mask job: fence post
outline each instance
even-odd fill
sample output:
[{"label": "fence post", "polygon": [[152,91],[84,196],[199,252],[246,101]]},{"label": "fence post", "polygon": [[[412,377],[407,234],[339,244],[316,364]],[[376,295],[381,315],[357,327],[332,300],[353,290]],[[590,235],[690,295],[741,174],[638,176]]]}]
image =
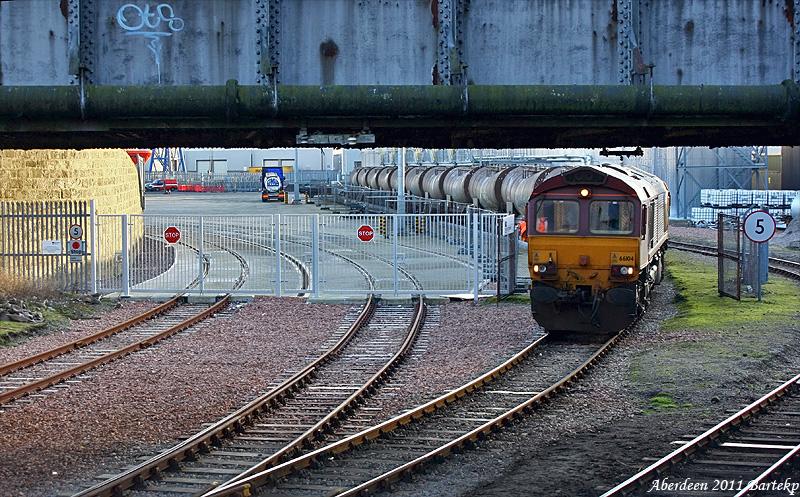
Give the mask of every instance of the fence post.
[{"label": "fence post", "polygon": [[480,277],[479,254],[479,213],[473,213],[472,216],[473,240],[473,244],[472,248],[473,252],[474,276],[474,302],[477,303],[479,296]]},{"label": "fence post", "polygon": [[282,275],[281,252],[281,216],[276,214],[276,225],[274,230],[275,238],[274,243],[276,259],[276,273],[275,294],[277,297],[281,297]]},{"label": "fence post", "polygon": [[392,222],[393,244],[393,285],[394,295],[397,296],[399,292],[398,251],[398,240],[400,216],[396,214],[391,216]]},{"label": "fence post", "polygon": [[319,296],[319,235],[320,215],[315,213],[312,225],[312,294],[315,298]]},{"label": "fence post", "polygon": [[96,217],[95,200],[90,200],[90,233],[91,243],[90,247],[91,255],[91,290],[92,294],[96,294],[98,292],[97,271],[97,245],[98,247],[96,236]]},{"label": "fence post", "polygon": [[129,254],[128,225],[128,214],[123,214],[121,218],[122,240],[122,297],[130,297],[129,265]]},{"label": "fence post", "polygon": [[199,219],[199,242],[198,246],[199,264],[199,282],[200,294],[204,294],[204,264],[205,260],[204,255],[204,218],[202,215]]}]

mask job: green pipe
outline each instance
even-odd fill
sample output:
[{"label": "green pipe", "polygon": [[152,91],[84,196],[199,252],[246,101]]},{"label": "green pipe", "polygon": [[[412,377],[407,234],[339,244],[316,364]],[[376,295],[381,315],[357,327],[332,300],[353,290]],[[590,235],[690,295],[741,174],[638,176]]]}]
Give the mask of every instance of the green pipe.
[{"label": "green pipe", "polygon": [[746,86],[656,86],[651,89],[647,86],[578,85],[450,86],[277,86],[277,96],[270,86],[241,86],[231,79],[225,86],[86,86],[82,100],[80,87],[0,86],[0,123],[10,124],[15,120],[45,120],[56,119],[79,120],[158,118],[165,119],[205,118],[234,120],[268,118],[325,118],[340,117],[365,118],[497,118],[519,116],[565,117],[572,116],[644,118],[714,118],[795,121],[800,113],[800,88],[792,80],[776,85]]}]

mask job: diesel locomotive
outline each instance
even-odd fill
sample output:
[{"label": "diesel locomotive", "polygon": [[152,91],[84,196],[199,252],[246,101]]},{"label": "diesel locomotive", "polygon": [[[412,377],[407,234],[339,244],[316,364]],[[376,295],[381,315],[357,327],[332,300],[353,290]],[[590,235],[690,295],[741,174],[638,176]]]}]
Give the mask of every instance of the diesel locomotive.
[{"label": "diesel locomotive", "polygon": [[[405,179],[407,191],[413,195],[503,212],[515,212],[524,223],[523,237],[528,243],[528,265],[532,282],[530,290],[532,312],[537,322],[549,331],[601,333],[617,331],[631,323],[647,304],[652,288],[662,280],[667,237],[670,196],[666,184],[659,178],[641,170],[605,164],[571,163],[572,157],[566,163],[511,167],[425,166],[408,167]],[[397,187],[397,167],[357,168],[351,176],[351,184],[379,190],[395,191]]]},{"label": "diesel locomotive", "polygon": [[536,321],[549,331],[560,331],[600,333],[618,331],[631,323],[647,304],[652,287],[662,281],[667,238],[670,196],[666,184],[657,176],[635,169],[605,165],[568,168],[555,168],[542,172],[537,181],[527,206],[528,244],[528,261],[532,283],[530,291],[532,311]]}]

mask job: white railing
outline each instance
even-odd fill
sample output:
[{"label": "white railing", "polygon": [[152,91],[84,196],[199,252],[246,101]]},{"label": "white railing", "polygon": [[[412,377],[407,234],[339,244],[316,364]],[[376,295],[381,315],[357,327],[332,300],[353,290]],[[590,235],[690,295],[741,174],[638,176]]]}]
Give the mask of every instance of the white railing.
[{"label": "white railing", "polygon": [[[378,294],[391,295],[426,294],[444,295],[467,294],[474,296],[496,292],[499,215],[472,213],[468,214],[359,214],[351,215],[311,214],[260,216],[189,216],[109,215],[97,216],[97,237],[106,241],[98,248],[97,287],[104,292],[120,292],[124,295],[156,293],[228,293],[254,295],[333,294]],[[165,240],[167,230],[180,233],[180,239],[171,244]]]}]

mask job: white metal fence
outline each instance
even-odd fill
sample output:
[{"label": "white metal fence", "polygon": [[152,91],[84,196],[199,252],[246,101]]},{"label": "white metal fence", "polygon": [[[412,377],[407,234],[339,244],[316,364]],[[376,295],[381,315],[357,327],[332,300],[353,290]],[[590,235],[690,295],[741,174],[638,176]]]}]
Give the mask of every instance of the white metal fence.
[{"label": "white metal fence", "polygon": [[[0,201],[0,272],[4,278],[32,283],[37,287],[71,291],[91,291],[92,267],[85,256],[70,258],[69,253],[70,242],[82,240],[89,255],[94,238],[90,228],[94,212],[94,201],[82,201],[54,200],[50,201]],[[77,236],[70,236],[72,226],[78,226],[82,232]]]},{"label": "white metal fence", "polygon": [[[320,214],[261,216],[97,216],[98,239],[115,241],[99,245],[95,261],[98,289],[105,292],[118,291],[124,294],[149,293],[232,293],[267,295],[314,294],[468,294],[495,293],[498,267],[499,215],[471,214],[347,215]],[[180,232],[180,239],[170,245],[165,239],[165,231]]]}]

